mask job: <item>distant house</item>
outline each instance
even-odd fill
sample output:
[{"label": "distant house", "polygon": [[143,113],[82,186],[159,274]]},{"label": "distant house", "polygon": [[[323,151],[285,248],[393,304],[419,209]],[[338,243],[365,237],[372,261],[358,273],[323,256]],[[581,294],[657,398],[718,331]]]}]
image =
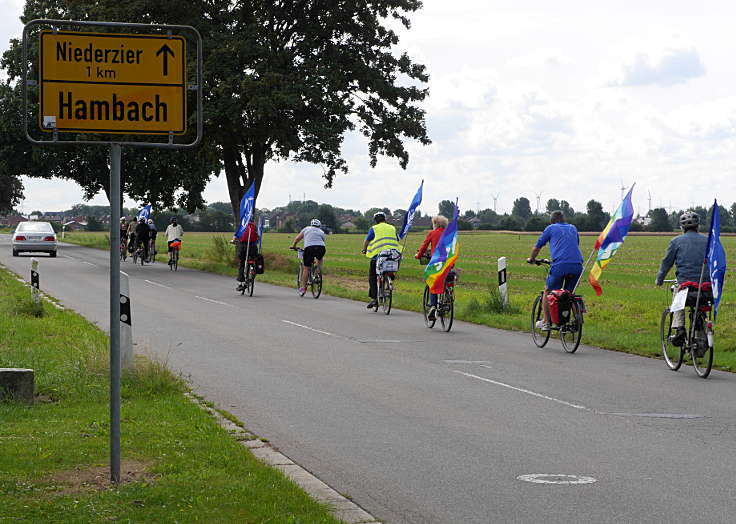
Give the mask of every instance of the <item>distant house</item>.
[{"label": "distant house", "polygon": [[66,217],[63,213],[59,212],[47,212],[43,214],[42,220],[50,222],[56,222],[63,223]]},{"label": "distant house", "polygon": [[12,228],[16,227],[19,223],[28,220],[21,215],[10,215],[8,216],[0,216],[0,227],[7,227]]},{"label": "distant house", "polygon": [[32,213],[28,218],[29,220],[34,221],[38,221],[42,219],[43,215],[42,215],[39,213]]},{"label": "distant house", "polygon": [[84,222],[76,220],[72,220],[63,224],[65,231],[82,231],[87,229],[87,221]]},{"label": "distant house", "polygon": [[353,222],[349,221],[348,221],[340,224],[340,228],[343,230],[352,230],[356,227]]}]

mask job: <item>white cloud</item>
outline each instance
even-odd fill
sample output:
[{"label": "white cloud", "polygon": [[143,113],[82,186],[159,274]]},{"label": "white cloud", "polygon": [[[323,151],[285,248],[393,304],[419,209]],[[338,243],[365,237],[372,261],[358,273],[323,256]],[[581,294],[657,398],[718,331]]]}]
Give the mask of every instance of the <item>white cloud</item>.
[{"label": "white cloud", "polygon": [[611,87],[656,85],[657,86],[669,86],[686,82],[691,79],[703,76],[705,72],[705,67],[698,51],[694,45],[683,41],[677,37],[673,37],[666,42],[646,43],[644,49],[629,45],[605,80],[605,85]]},{"label": "white cloud", "polygon": [[515,57],[508,61],[509,65],[517,67],[526,68],[553,67],[568,66],[575,62],[571,58],[558,49],[546,48],[542,48],[533,51],[533,52]]}]

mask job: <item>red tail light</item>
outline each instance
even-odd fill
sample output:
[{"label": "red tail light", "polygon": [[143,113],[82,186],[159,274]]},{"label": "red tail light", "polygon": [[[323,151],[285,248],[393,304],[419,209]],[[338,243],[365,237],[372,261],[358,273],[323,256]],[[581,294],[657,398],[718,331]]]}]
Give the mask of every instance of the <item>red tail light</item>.
[{"label": "red tail light", "polygon": [[54,236],[46,236],[44,239],[44,241],[50,241],[52,242],[56,240]]},{"label": "red tail light", "polygon": [[26,239],[26,237],[22,235],[17,235],[15,238],[16,241],[25,241]]}]

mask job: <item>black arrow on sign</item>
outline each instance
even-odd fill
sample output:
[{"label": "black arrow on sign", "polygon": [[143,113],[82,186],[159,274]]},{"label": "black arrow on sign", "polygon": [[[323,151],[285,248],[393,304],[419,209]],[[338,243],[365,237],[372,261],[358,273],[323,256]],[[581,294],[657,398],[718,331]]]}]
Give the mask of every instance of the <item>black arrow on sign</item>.
[{"label": "black arrow on sign", "polygon": [[175,54],[170,47],[166,44],[165,44],[157,51],[156,56],[163,54],[163,75],[166,76],[168,75],[168,58],[169,54],[172,58],[176,55]]}]

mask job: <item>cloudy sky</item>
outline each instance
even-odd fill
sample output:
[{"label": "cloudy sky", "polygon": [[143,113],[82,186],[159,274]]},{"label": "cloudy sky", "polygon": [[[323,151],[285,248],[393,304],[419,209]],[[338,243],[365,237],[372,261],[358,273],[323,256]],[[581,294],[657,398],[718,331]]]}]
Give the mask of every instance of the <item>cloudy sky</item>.
[{"label": "cloudy sky", "polygon": [[[351,173],[336,180],[333,189],[324,190],[319,168],[285,162],[266,165],[267,176],[258,205],[272,208],[303,197],[348,208],[406,207],[421,179],[426,179],[424,212],[434,211],[439,200],[459,198],[461,209],[493,208],[493,197],[498,194],[498,212],[509,210],[514,199],[525,195],[535,208],[537,196],[563,198],[582,210],[589,198],[597,198],[609,210],[617,205],[622,187],[636,182],[635,209],[646,213],[650,191],[653,206],[680,207],[711,202],[716,195],[727,206],[736,200],[733,163],[736,158],[736,62],[733,58],[735,3],[666,0],[601,2],[563,0],[559,1],[425,0],[425,8],[414,16],[412,30],[403,32],[400,47],[429,68],[431,97],[425,103],[432,146],[409,145],[411,160],[406,172],[392,159],[381,159],[377,168],[369,168],[366,144],[358,137],[348,137],[345,147]],[[24,211],[67,208],[81,200],[82,191],[71,182],[27,180]],[[20,33],[21,0],[0,0],[6,16],[0,19],[0,42]],[[208,201],[228,200],[224,174],[211,182],[204,195]],[[106,203],[99,195],[93,203]]]}]

